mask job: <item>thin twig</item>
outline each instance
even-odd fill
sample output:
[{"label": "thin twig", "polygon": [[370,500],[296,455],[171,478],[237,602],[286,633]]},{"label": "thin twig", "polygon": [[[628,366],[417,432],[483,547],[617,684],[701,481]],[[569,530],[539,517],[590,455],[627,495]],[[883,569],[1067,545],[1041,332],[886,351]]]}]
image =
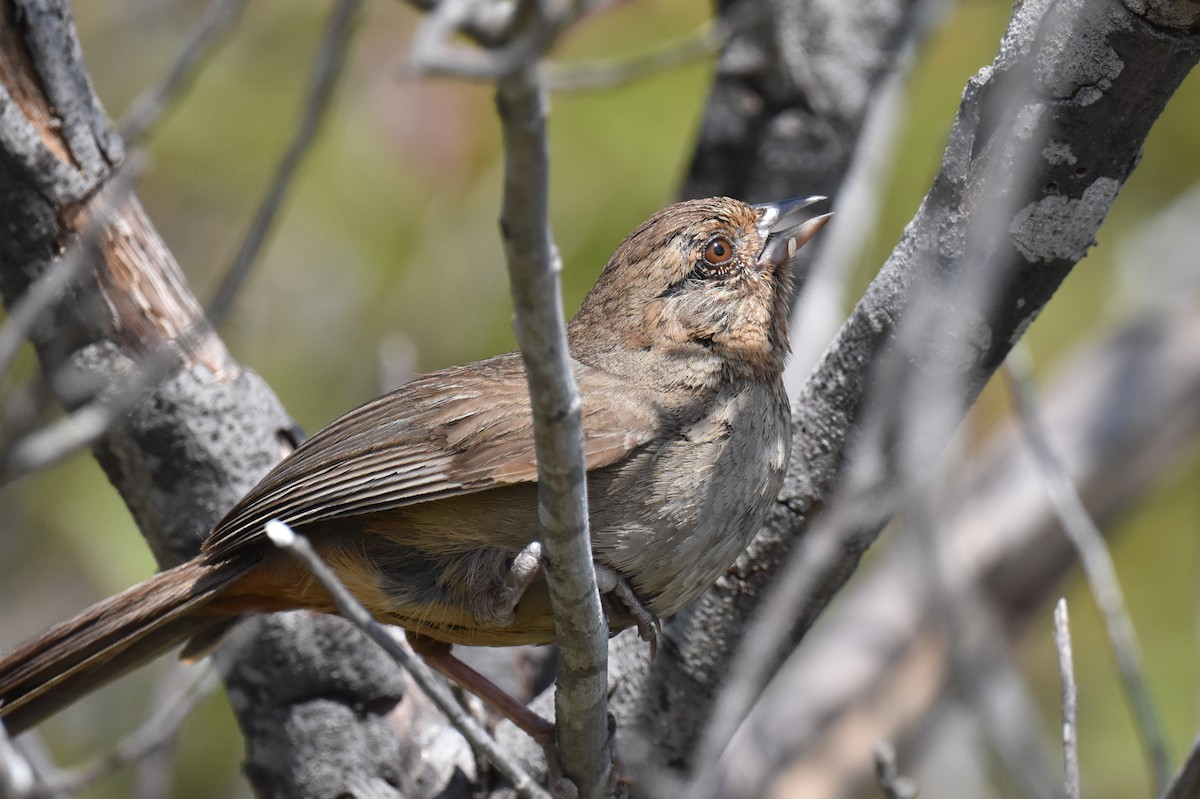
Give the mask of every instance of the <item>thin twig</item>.
[{"label": "thin twig", "polygon": [[42,273],[17,300],[0,330],[0,376],[4,375],[11,367],[28,333],[54,301],[80,278],[88,262],[84,255],[96,241],[102,228],[98,225],[92,225],[86,233],[80,246],[74,247],[56,264]]},{"label": "thin twig", "polygon": [[94,401],[48,425],[28,434],[13,444],[0,463],[0,484],[15,477],[48,467],[59,462],[80,449],[97,441],[117,418],[143,395],[151,383],[139,373],[133,376],[120,398],[112,401]]},{"label": "thin twig", "polygon": [[1057,650],[1061,683],[1062,729],[1064,767],[1064,787],[1068,799],[1080,799],[1080,781],[1077,744],[1077,730],[1076,715],[1077,689],[1075,681],[1067,604],[1065,598],[1060,598],[1054,610],[1054,639]]},{"label": "thin twig", "polygon": [[133,102],[119,125],[119,131],[127,147],[141,139],[159,119],[167,108],[183,93],[234,22],[239,18],[246,5],[246,0],[212,0],[206,8],[197,24],[193,27],[174,61],[160,82],[142,92]]},{"label": "thin twig", "polygon": [[469,0],[443,0],[417,31],[413,41],[410,59],[410,71],[413,75],[451,77],[477,82],[494,83],[538,59],[548,47],[547,28],[527,25],[499,46],[484,50],[459,46],[452,43],[454,36],[465,28],[483,4]]},{"label": "thin twig", "polygon": [[14,746],[5,729],[2,720],[0,720],[0,797],[7,799],[20,799],[33,795],[37,786],[36,774],[28,762]]},{"label": "thin twig", "polygon": [[529,385],[538,464],[539,511],[545,559],[555,567],[545,570],[561,657],[558,686],[555,697],[559,749],[566,775],[575,781],[584,798],[608,795],[611,769],[607,705],[607,628],[597,588],[588,527],[588,510],[580,399],[568,353],[560,284],[561,262],[548,222],[549,151],[545,124],[546,100],[534,64],[498,82],[496,101],[503,131],[505,170],[501,228],[515,309],[515,326]]},{"label": "thin twig", "polygon": [[1172,779],[1165,791],[1160,794],[1160,799],[1192,799],[1200,795],[1200,737],[1194,741],[1192,748],[1180,769]]},{"label": "thin twig", "polygon": [[164,699],[154,703],[151,715],[136,729],[128,735],[109,752],[87,763],[68,769],[64,769],[46,779],[49,789],[74,793],[84,789],[110,774],[167,746],[176,738],[182,726],[199,704],[219,686],[223,671],[205,663]]},{"label": "thin twig", "polygon": [[877,781],[886,799],[915,799],[917,792],[915,783],[911,780],[900,775],[896,761],[896,754],[895,749],[889,742],[881,740],[875,743],[874,750],[875,769]]},{"label": "thin twig", "polygon": [[547,89],[554,92],[582,91],[613,88],[633,82],[654,74],[694,62],[717,53],[729,38],[729,32],[720,24],[707,24],[681,38],[661,44],[651,51],[632,57],[604,59],[568,64],[547,64],[542,67],[542,78]]},{"label": "thin twig", "polygon": [[273,520],[266,524],[266,534],[276,546],[287,551],[299,560],[330,594],[340,614],[356,625],[412,676],[414,680],[462,734],[476,752],[491,761],[504,776],[511,781],[519,795],[536,799],[550,799],[548,795],[517,762],[510,757],[453,696],[445,684],[403,643],[396,638],[362,606],[318,555],[306,538],[281,521]]},{"label": "thin twig", "polygon": [[331,98],[344,62],[353,22],[362,4],[361,0],[338,0],[331,13],[315,57],[303,110],[295,134],[278,164],[272,181],[256,213],[250,228],[207,309],[208,316],[214,325],[219,323],[232,305],[249,274],[263,246],[301,163],[311,147],[329,107]]},{"label": "thin twig", "polygon": [[1152,772],[1156,794],[1165,791],[1171,772],[1164,732],[1153,703],[1143,671],[1136,631],[1128,613],[1116,570],[1104,538],[1089,514],[1051,441],[1042,419],[1030,378],[1030,363],[1027,349],[1019,346],[1007,359],[1005,369],[1019,425],[1033,453],[1044,480],[1045,488],[1065,533],[1077,551],[1091,592],[1104,618],[1107,635],[1125,690],[1130,700]]}]

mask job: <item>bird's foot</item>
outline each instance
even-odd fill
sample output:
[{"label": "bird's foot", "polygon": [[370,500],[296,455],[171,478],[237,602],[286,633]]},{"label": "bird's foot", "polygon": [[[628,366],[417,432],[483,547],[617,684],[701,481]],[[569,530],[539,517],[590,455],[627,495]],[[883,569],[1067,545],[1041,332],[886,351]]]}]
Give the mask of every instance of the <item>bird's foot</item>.
[{"label": "bird's foot", "polygon": [[602,594],[610,594],[618,600],[634,619],[641,639],[650,645],[650,658],[652,662],[656,657],[658,641],[661,631],[661,624],[658,618],[639,598],[621,575],[610,567],[597,563],[595,567],[598,587]]}]

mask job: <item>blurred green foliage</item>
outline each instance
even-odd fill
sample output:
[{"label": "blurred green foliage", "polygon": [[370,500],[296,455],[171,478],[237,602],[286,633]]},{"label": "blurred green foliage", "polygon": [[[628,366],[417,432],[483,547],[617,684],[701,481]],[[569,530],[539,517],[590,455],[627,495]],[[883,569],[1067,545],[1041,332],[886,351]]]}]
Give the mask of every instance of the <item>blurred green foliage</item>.
[{"label": "blurred green foliage", "polygon": [[[407,368],[426,371],[512,349],[511,310],[496,225],[500,175],[498,128],[486,86],[414,78],[407,69],[407,46],[419,17],[401,2],[368,2],[334,106],[261,261],[222,332],[236,358],[264,375],[299,422],[310,431],[377,393]],[[328,3],[251,2],[236,31],[146,144],[151,161],[138,186],[144,203],[202,299],[209,297],[234,251],[292,129]],[[688,163],[713,67],[701,61],[616,89],[552,97],[552,218],[565,265],[565,304],[573,312],[619,239],[674,196]],[[123,506],[87,455],[0,490],[0,646],[7,646],[150,572],[152,565]],[[1176,759],[1184,753],[1196,731],[1196,595],[1197,469],[1192,465],[1157,490],[1123,522],[1115,553],[1144,642],[1154,693],[1166,718]],[[942,19],[915,60],[879,220],[854,280],[860,291],[886,257],[928,187],[967,78],[992,59],[1011,7],[1001,0],[966,0]],[[1112,280],[1119,241],[1196,182],[1200,169],[1200,78],[1192,76],[1155,128],[1141,163],[1099,235],[1100,246],[1077,268],[1028,337],[1043,370],[1079,340],[1113,324],[1131,310]],[[98,91],[114,119],[166,68],[203,1],[82,3],[76,8],[84,50]],[[1075,577],[1064,588],[1072,603],[1081,685],[1081,757],[1086,791],[1097,798],[1143,795],[1148,791],[1139,749],[1086,595]],[[561,62],[634,53],[696,29],[711,13],[700,0],[640,0],[600,12],[573,30],[554,55]],[[220,695],[187,727],[180,744],[174,796],[201,797],[246,794],[236,777],[241,745]],[[65,763],[90,755],[136,724],[152,697],[127,680],[47,724],[46,733]],[[1057,683],[1047,617],[1026,643],[1021,659],[1033,674],[1051,730],[1057,727]],[[1004,393],[988,390],[971,424],[983,431],[1008,410]],[[128,772],[85,793],[92,797],[129,796],[134,779]]]}]

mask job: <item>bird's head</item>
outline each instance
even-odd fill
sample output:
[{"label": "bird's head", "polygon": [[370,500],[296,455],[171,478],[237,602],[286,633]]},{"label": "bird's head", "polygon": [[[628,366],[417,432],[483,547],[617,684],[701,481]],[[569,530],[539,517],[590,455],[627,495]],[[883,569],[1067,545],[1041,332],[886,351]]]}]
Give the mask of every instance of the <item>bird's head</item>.
[{"label": "bird's head", "polygon": [[814,217],[803,210],[824,197],[813,197],[751,206],[728,197],[684,201],[661,210],[626,238],[616,250],[570,325],[571,350],[576,359],[636,380],[642,377],[656,385],[671,384],[701,388],[728,379],[777,379],[788,351],[787,322],[792,283],[790,264],[794,254],[828,221],[829,214]]}]

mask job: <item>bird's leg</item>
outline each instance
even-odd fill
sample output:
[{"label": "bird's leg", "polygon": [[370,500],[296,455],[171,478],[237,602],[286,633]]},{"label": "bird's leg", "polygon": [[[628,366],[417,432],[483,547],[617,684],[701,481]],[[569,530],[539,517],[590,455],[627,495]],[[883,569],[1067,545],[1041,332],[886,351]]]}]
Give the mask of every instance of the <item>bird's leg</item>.
[{"label": "bird's leg", "polygon": [[572,796],[572,786],[564,777],[558,757],[554,724],[531,710],[482,674],[452,654],[450,645],[406,630],[406,636],[411,646],[435,670],[481,699],[533,739],[543,751],[547,766],[548,783],[556,795]]},{"label": "bird's leg", "polygon": [[525,546],[516,556],[505,577],[499,598],[493,606],[484,613],[476,613],[477,620],[490,626],[503,627],[511,625],[515,620],[515,608],[531,584],[543,574],[543,568],[541,560],[542,548],[539,542],[535,541]]},{"label": "bird's leg", "polygon": [[638,629],[639,637],[650,645],[650,661],[655,659],[661,627],[659,619],[638,597],[622,576],[610,567],[596,562],[595,567],[597,583],[601,594],[610,594],[620,601],[633,617]]},{"label": "bird's leg", "polygon": [[531,710],[498,686],[492,681],[452,654],[450,645],[421,635],[406,631],[406,636],[414,651],[418,652],[431,667],[489,704],[499,713],[533,738],[547,752],[548,762],[555,746],[554,725]]}]

